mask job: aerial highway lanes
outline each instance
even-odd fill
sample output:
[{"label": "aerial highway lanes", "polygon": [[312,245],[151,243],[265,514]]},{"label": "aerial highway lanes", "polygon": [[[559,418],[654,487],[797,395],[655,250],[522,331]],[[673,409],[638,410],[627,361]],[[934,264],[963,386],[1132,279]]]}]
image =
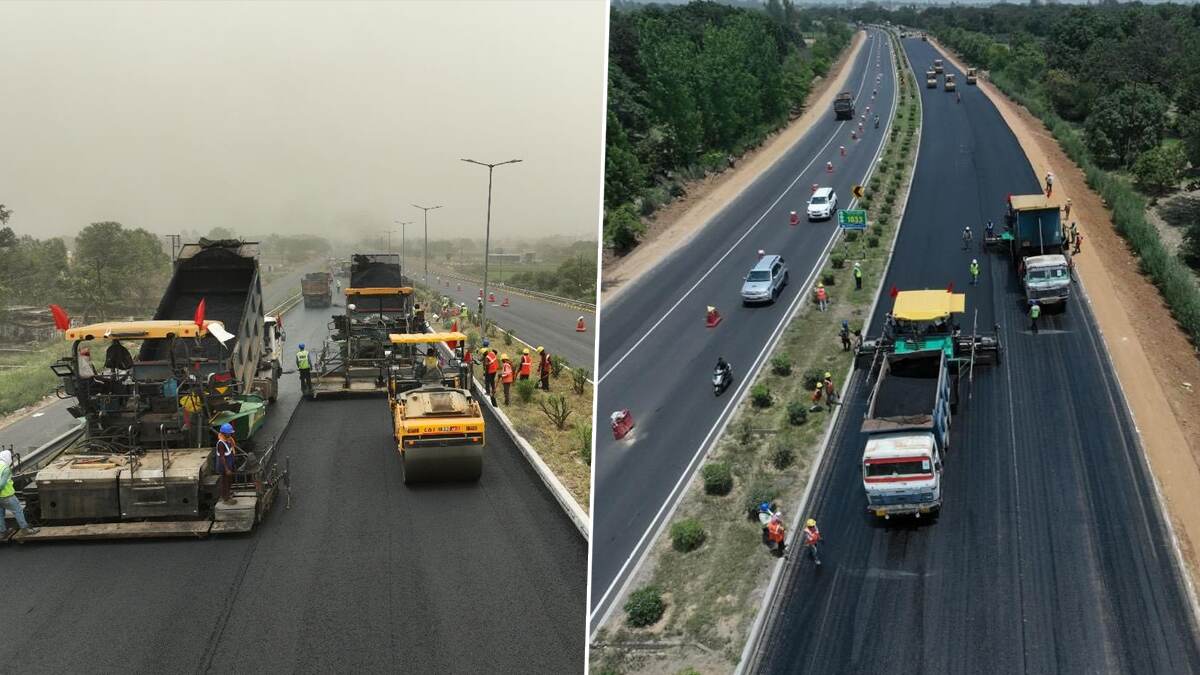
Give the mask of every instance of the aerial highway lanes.
[{"label": "aerial highway lanes", "polygon": [[[19,622],[0,646],[0,657],[31,672],[86,670],[152,672],[304,671],[501,672],[582,672],[587,544],[490,414],[483,476],[478,483],[403,486],[385,398],[300,401],[296,374],[284,374],[278,409],[268,419],[265,435],[282,434],[280,455],[291,459],[292,506],[286,511],[280,503],[250,535],[201,540],[72,542],[7,546],[3,566],[14,587],[6,601]],[[330,309],[296,309],[287,318],[289,354],[301,340],[312,346],[325,337]]]},{"label": "aerial highway lanes", "polygon": [[[1041,188],[1017,142],[991,103],[973,87],[960,85],[961,103],[942,89],[922,89],[925,120],[918,165],[886,288],[953,288],[967,294],[964,324],[998,328],[1006,352],[998,367],[975,371],[974,384],[954,420],[943,479],[944,501],[939,519],[878,521],[866,511],[860,464],[865,438],[859,431],[867,397],[861,370],[849,384],[844,410],[805,512],[818,518],[825,538],[821,568],[793,558],[776,595],[753,665],[761,672],[1195,672],[1200,669],[1195,620],[1148,469],[1088,305],[1076,297],[1065,312],[1044,313],[1037,334],[1032,334],[1020,286],[1004,256],[962,249],[960,234],[965,224],[977,229],[990,218],[1000,224],[1006,195],[1037,193]],[[926,42],[904,41],[914,68],[921,71],[940,56]],[[983,268],[979,287],[968,286],[970,258],[978,258]],[[874,334],[891,305],[884,296],[873,318]]]},{"label": "aerial highway lanes", "polygon": [[[812,276],[837,227],[836,220],[809,222],[803,216],[813,183],[831,187],[841,196],[840,207],[849,206],[852,186],[862,181],[876,158],[894,102],[894,66],[887,39],[873,31],[852,66],[847,86],[855,95],[860,115],[867,105],[884,120],[878,132],[869,123],[865,138],[855,143],[850,136],[859,120],[837,120],[832,109],[775,165],[767,171],[690,240],[602,309],[598,415],[602,421],[613,411],[629,408],[638,424],[632,436],[619,443],[603,431],[597,433],[590,630],[599,624],[681,492],[679,488],[695,469],[695,462],[723,425],[749,374],[799,303],[811,297]],[[790,269],[789,282],[771,306],[742,308],[740,290],[759,249],[784,256]],[[731,361],[737,376],[733,391],[714,399],[709,378],[718,355]],[[712,304],[724,315],[717,329],[705,329],[705,311]],[[790,211],[801,213],[798,224],[790,224]]]}]

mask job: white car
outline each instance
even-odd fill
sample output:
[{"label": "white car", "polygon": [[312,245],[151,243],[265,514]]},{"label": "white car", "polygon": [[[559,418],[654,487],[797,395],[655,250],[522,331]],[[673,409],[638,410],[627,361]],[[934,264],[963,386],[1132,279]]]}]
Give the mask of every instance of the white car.
[{"label": "white car", "polygon": [[833,189],[828,187],[822,187],[815,191],[810,198],[807,205],[807,216],[810,221],[817,220],[827,219],[832,217],[836,211],[838,200],[837,196]]}]

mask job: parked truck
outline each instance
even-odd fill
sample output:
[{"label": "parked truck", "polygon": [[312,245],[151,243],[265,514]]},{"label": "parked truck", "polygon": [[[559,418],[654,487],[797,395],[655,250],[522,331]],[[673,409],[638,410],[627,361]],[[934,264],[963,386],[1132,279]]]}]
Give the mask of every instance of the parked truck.
[{"label": "parked truck", "polygon": [[837,95],[834,102],[834,106],[835,118],[841,120],[852,120],[855,116],[855,107],[853,94],[847,90]]},{"label": "parked truck", "polygon": [[311,272],[304,275],[302,279],[302,291],[305,308],[323,308],[332,306],[332,289],[333,275],[328,272]]},{"label": "parked truck", "polygon": [[862,456],[862,478],[868,512],[885,519],[900,515],[937,516],[943,503],[942,463],[949,446],[952,415],[957,412],[962,380],[972,383],[976,363],[998,363],[1002,350],[997,334],[982,335],[973,326],[969,335],[956,324],[955,316],[965,312],[965,295],[938,290],[900,291],[881,335],[863,342],[856,356],[856,366],[869,366],[867,381],[872,382],[862,432],[868,436]]},{"label": "parked truck", "polygon": [[1007,249],[1028,302],[1036,302],[1042,306],[1059,304],[1065,307],[1071,295],[1071,275],[1068,242],[1062,226],[1060,206],[1056,201],[1040,193],[1031,195],[1013,195],[1009,197],[1005,215],[1005,231],[1000,235],[988,239],[986,243],[993,248]]}]

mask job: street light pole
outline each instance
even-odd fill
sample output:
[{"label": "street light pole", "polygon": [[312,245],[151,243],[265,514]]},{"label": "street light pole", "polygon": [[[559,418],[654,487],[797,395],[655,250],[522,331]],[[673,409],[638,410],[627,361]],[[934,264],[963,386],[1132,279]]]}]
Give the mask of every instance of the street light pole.
[{"label": "street light pole", "polygon": [[428,288],[428,212],[442,207],[442,205],[437,205],[428,207],[412,204],[416,208],[420,209],[424,211],[424,282]]},{"label": "street light pole", "polygon": [[490,253],[490,218],[492,195],[493,171],[495,167],[508,164],[519,163],[522,159],[514,159],[497,163],[486,163],[462,157],[461,161],[487,167],[489,172],[488,187],[487,212],[485,230],[484,272],[480,318],[481,339],[486,338],[487,330],[486,317],[489,261]]},{"label": "street light pole", "polygon": [[400,257],[401,261],[402,275],[408,271],[405,263],[406,251],[406,225],[411,223],[413,221],[395,221],[393,223],[401,226],[401,232],[402,236]]}]

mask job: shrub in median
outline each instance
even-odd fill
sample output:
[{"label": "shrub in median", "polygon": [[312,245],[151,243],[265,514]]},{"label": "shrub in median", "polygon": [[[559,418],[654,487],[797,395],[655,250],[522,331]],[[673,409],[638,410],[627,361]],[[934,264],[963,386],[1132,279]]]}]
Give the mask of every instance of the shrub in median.
[{"label": "shrub in median", "polygon": [[771,392],[768,386],[762,383],[758,383],[753,386],[751,390],[751,396],[752,402],[755,407],[764,408],[771,406],[773,401]]},{"label": "shrub in median", "polygon": [[794,450],[789,446],[784,444],[780,444],[773,450],[772,457],[772,464],[776,469],[781,471],[787,468],[793,464],[796,456]]},{"label": "shrub in median", "polygon": [[867,240],[867,246],[871,248],[878,248],[880,243],[880,238],[876,235],[871,235]]},{"label": "shrub in median", "polygon": [[812,392],[823,380],[824,371],[817,368],[810,368],[803,373],[803,382],[805,391]]},{"label": "shrub in median", "polygon": [[574,394],[583,395],[590,373],[587,369],[579,367],[572,370],[572,382]]},{"label": "shrub in median", "polygon": [[786,356],[778,355],[772,358],[772,369],[773,373],[779,376],[789,376],[791,373],[792,365],[789,359]]},{"label": "shrub in median", "polygon": [[627,623],[634,627],[645,627],[657,623],[662,617],[665,611],[665,606],[660,589],[655,586],[647,586],[633,592],[630,596],[624,607],[627,617]]},{"label": "shrub in median", "polygon": [[[807,423],[807,411],[806,404],[801,401],[794,401],[788,404],[787,413],[789,423],[794,426],[799,426]],[[810,389],[815,389],[815,385]]]},{"label": "shrub in median", "polygon": [[712,462],[703,466],[702,473],[705,492],[711,495],[727,495],[733,488],[733,478],[729,465],[724,462]]},{"label": "shrub in median", "polygon": [[706,533],[699,520],[689,518],[672,523],[671,532],[672,544],[675,550],[684,553],[692,551],[700,547],[706,539]]},{"label": "shrub in median", "polygon": [[518,399],[521,403],[529,403],[533,398],[535,391],[535,385],[533,380],[518,380],[516,383],[516,391]]},{"label": "shrub in median", "polygon": [[822,275],[822,283],[826,286],[832,286],[836,284],[836,278],[835,274],[831,271],[825,271]]},{"label": "shrub in median", "polygon": [[575,442],[581,458],[587,466],[591,466],[592,452],[592,425],[586,423],[574,428],[573,431]]},{"label": "shrub in median", "polygon": [[843,269],[845,265],[846,259],[843,253],[834,253],[830,258],[831,266],[835,269]]}]

